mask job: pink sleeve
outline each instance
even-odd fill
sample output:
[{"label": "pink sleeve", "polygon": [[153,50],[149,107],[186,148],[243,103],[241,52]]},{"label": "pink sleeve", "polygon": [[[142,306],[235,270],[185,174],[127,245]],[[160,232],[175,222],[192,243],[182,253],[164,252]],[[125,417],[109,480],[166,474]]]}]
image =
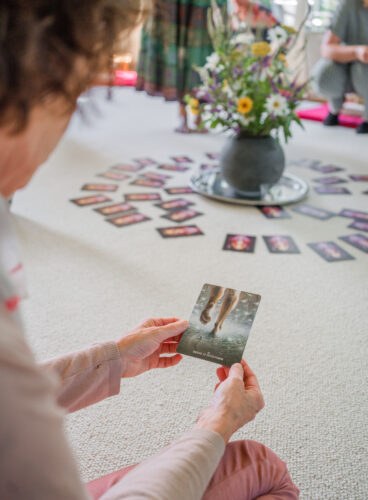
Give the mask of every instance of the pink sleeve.
[{"label": "pink sleeve", "polygon": [[57,403],[69,412],[75,411],[119,393],[122,370],[122,363],[120,353],[116,342],[105,342],[107,343],[96,344],[87,349],[79,351],[63,356],[52,359],[42,363],[44,368],[57,374],[61,380],[61,384],[57,393]]}]

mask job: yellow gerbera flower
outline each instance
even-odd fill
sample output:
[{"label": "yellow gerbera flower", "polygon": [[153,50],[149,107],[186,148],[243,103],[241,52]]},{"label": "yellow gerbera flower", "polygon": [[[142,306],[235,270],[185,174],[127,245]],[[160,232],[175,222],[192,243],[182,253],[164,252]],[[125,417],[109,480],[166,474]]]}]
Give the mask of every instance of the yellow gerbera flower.
[{"label": "yellow gerbera flower", "polygon": [[251,50],[253,55],[257,57],[264,57],[268,55],[271,51],[271,49],[270,45],[266,42],[258,42],[251,45]]},{"label": "yellow gerbera flower", "polygon": [[237,105],[237,109],[238,113],[243,114],[247,114],[252,110],[253,106],[253,102],[251,98],[247,97],[244,97],[239,99]]},{"label": "yellow gerbera flower", "polygon": [[292,27],[287,25],[281,24],[280,26],[286,31],[291,34],[295,34],[298,32]]},{"label": "yellow gerbera flower", "polygon": [[188,104],[190,108],[192,114],[197,115],[199,112],[199,100],[195,98],[190,98]]}]

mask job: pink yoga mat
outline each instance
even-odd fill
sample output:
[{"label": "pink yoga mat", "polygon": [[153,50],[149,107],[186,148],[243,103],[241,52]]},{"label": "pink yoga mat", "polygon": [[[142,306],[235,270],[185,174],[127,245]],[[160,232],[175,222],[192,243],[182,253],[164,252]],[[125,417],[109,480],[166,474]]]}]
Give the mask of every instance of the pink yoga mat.
[{"label": "pink yoga mat", "polygon": [[117,70],[116,72],[115,70],[115,76],[114,85],[121,86],[135,86],[136,81],[137,77],[137,73],[134,71],[121,71]]},{"label": "pink yoga mat", "polygon": [[[312,109],[308,109],[302,110],[297,111],[297,115],[302,119],[322,122],[328,114],[328,107],[327,103]],[[352,128],[357,128],[363,121],[361,117],[355,116],[339,114],[339,122],[341,126]]]}]

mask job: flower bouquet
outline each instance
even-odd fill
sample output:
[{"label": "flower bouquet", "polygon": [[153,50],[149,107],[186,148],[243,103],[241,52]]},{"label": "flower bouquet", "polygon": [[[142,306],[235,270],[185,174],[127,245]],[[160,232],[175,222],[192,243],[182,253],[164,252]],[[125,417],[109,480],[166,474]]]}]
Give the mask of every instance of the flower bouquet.
[{"label": "flower bouquet", "polygon": [[220,155],[220,169],[222,178],[243,197],[259,197],[264,189],[268,189],[279,181],[285,168],[285,156],[279,141],[279,132],[283,132],[286,141],[292,136],[291,127],[294,122],[302,126],[301,122],[295,111],[304,94],[307,84],[299,84],[288,66],[287,58],[296,47],[301,32],[287,26],[275,24],[272,28],[266,29],[264,25],[256,27],[250,22],[240,22],[236,15],[227,17],[212,0],[212,7],[209,13],[208,26],[214,49],[203,67],[196,67],[202,84],[186,100],[193,114],[200,114],[202,127],[208,126],[213,129],[218,127],[232,132]]},{"label": "flower bouquet", "polygon": [[202,84],[194,90],[193,95],[187,97],[187,102],[193,114],[201,113],[202,127],[209,125],[212,129],[220,125],[226,130],[231,130],[237,134],[245,134],[251,136],[268,136],[273,130],[277,134],[282,129],[286,142],[291,136],[291,124],[295,122],[303,126],[295,112],[298,104],[303,97],[307,84],[299,85],[288,67],[287,56],[294,47],[301,32],[284,25],[278,25],[268,30],[268,42],[260,39],[265,30],[261,26],[256,29],[250,27],[250,23],[240,22],[235,15],[227,18],[213,0],[208,21],[209,31],[215,51],[208,57],[204,67],[196,67]]}]

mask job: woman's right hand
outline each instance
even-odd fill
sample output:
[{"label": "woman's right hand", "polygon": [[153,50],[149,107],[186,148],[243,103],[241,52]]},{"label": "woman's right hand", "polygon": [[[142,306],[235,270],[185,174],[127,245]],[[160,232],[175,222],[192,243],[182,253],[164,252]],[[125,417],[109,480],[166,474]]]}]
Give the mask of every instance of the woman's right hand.
[{"label": "woman's right hand", "polygon": [[217,374],[220,381],[215,388],[215,392],[208,408],[203,411],[197,419],[195,427],[197,428],[213,430],[221,435],[226,443],[236,431],[247,423],[253,420],[257,414],[264,406],[264,400],[256,377],[247,363],[243,359],[241,363],[235,364],[230,368],[225,367],[221,367],[217,370]]}]

